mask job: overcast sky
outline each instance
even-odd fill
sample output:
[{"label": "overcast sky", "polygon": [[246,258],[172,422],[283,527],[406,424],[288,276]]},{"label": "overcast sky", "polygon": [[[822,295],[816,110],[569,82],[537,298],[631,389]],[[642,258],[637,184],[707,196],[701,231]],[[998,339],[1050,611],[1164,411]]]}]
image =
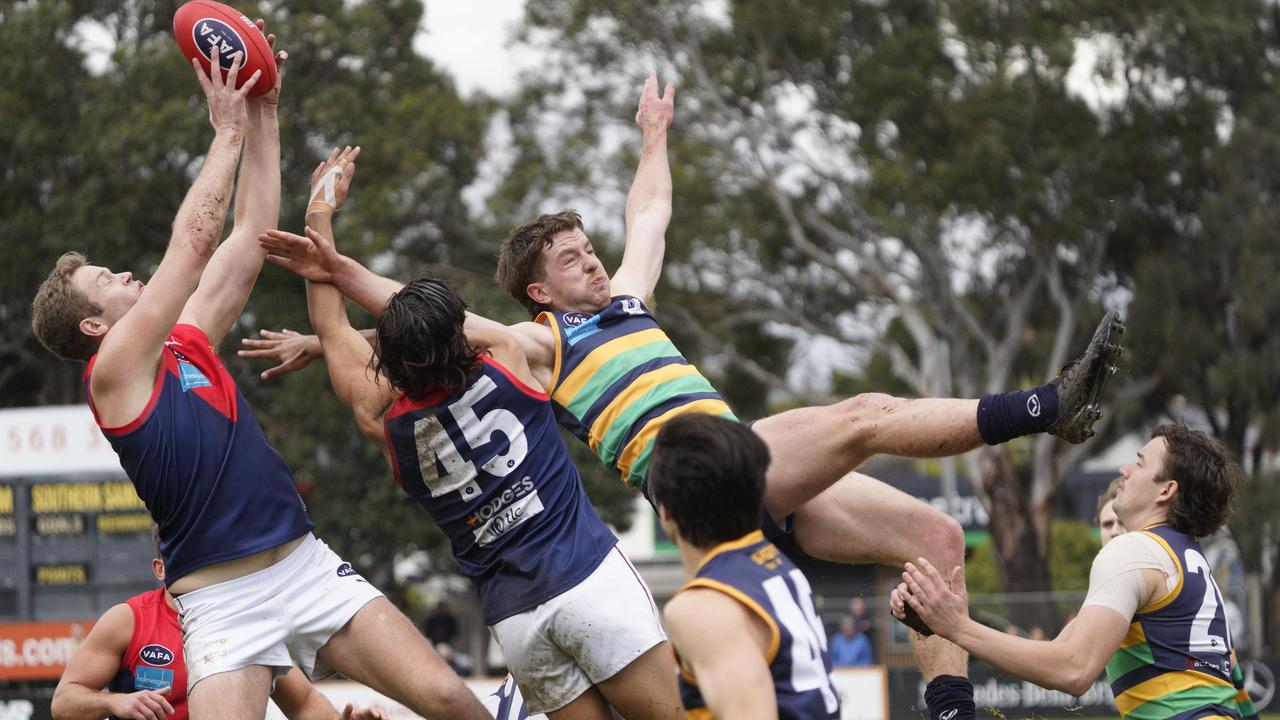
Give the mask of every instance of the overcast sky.
[{"label": "overcast sky", "polygon": [[485,0],[481,2],[461,2],[457,0],[427,0],[422,32],[415,41],[414,48],[439,64],[453,76],[461,92],[466,96],[478,89],[493,95],[504,95],[513,89],[517,70],[531,65],[535,59],[531,50],[516,51],[511,49],[510,39],[523,15],[524,0]]}]

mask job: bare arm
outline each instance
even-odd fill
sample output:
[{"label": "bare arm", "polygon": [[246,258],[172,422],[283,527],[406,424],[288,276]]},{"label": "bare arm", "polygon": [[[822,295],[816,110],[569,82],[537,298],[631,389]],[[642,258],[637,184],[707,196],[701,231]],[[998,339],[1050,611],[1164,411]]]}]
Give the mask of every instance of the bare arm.
[{"label": "bare arm", "polygon": [[133,611],[125,604],[119,604],[109,609],[98,621],[68,663],[53,696],[51,710],[53,720],[100,720],[108,715],[133,720],[163,720],[174,711],[166,696],[170,691],[141,691],[128,694],[103,691],[118,671],[134,630]]},{"label": "bare arm", "polygon": [[[257,235],[277,225],[280,205],[280,149],[277,111],[280,88],[287,53],[280,51],[274,56],[277,67],[277,85],[271,92],[261,97],[249,98],[247,104],[247,134],[234,208],[234,226],[231,233],[214,254],[200,280],[199,286],[186,305],[179,322],[195,325],[203,330],[216,347],[241,314],[258,276],[265,254],[257,243]],[[268,42],[274,49],[275,35],[268,35]],[[263,20],[258,20],[258,28],[263,28]]]},{"label": "bare arm", "polygon": [[281,678],[276,682],[271,698],[283,714],[291,720],[386,720],[380,711],[369,709],[356,710],[349,703],[340,715],[327,697],[316,688],[297,667],[293,667]]},{"label": "bare arm", "polygon": [[100,347],[90,386],[100,418],[105,425],[124,424],[134,419],[145,407],[154,384],[158,360],[164,344],[218,244],[247,122],[245,97],[260,73],[256,72],[238,91],[234,88],[240,60],[234,60],[225,83],[219,71],[215,49],[210,75],[205,75],[197,61],[192,61],[207,99],[215,136],[199,173],[177,213],[170,242],[157,271],[133,307],[108,332]]},{"label": "bare arm", "polygon": [[670,221],[672,209],[672,183],[667,152],[667,130],[673,119],[674,87],[669,82],[662,97],[657,94],[657,73],[651,73],[645,83],[636,118],[642,132],[643,148],[635,178],[628,194],[625,213],[626,243],[621,265],[610,282],[614,294],[633,295],[650,304],[660,275],[665,251],[665,233]]},{"label": "bare arm", "polygon": [[1106,664],[1120,647],[1128,631],[1131,619],[1112,609],[1096,605],[1085,605],[1071,624],[1053,640],[1037,641],[1010,635],[985,626],[969,618],[962,568],[954,568],[949,584],[926,559],[919,566],[908,562],[904,578],[907,592],[895,591],[920,614],[922,619],[939,634],[981,659],[1004,671],[1042,686],[1076,695],[1084,694],[1102,672]]},{"label": "bare arm", "polygon": [[[308,312],[326,358],[326,364],[333,389],[341,401],[351,409],[362,432],[386,454],[390,452],[382,429],[382,418],[396,395],[389,384],[374,377],[369,365],[373,355],[372,348],[362,335],[351,326],[345,309],[343,295],[336,286],[307,280]],[[309,216],[308,237],[322,236],[331,232],[330,217]]]},{"label": "bare arm", "polygon": [[[258,238],[269,262],[290,270],[309,281],[332,284],[374,316],[379,316],[386,302],[403,284],[372,272],[357,261],[338,252],[330,226],[326,232],[305,236],[273,230]],[[317,218],[327,219],[345,203],[355,169],[354,162],[362,148],[348,148],[339,155],[337,150],[317,168],[312,178],[313,197],[327,194],[319,189],[326,180],[330,181],[330,200],[313,201],[307,213],[308,226],[315,227]]]},{"label": "bare arm", "polygon": [[769,641],[768,631],[763,622],[737,601],[715,590],[693,588],[680,593],[667,604],[663,612],[664,625],[681,660],[696,677],[699,691],[715,717],[754,720],[774,720],[778,717],[776,693],[766,658]]},{"label": "bare arm", "polygon": [[283,714],[291,720],[336,720],[339,716],[337,711],[327,697],[317,691],[297,667],[293,667],[276,682],[271,698]]}]

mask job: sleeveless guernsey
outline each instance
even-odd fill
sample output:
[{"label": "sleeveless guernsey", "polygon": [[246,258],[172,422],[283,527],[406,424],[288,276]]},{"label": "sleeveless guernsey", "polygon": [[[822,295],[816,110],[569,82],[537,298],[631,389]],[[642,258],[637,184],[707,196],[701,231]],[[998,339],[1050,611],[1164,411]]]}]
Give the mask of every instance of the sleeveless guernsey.
[{"label": "sleeveless guernsey", "polygon": [[685,413],[709,413],[736,420],[729,406],[696,367],[687,361],[659,326],[654,317],[638,298],[618,295],[599,314],[543,312],[535,321],[549,325],[555,335],[556,349],[550,393],[560,423],[589,445],[605,465],[618,473],[628,487],[643,490],[649,460],[657,433],[668,420]]},{"label": "sleeveless guernsey", "polygon": [[592,573],[618,541],[590,504],[560,433],[548,397],[526,386],[490,357],[484,357],[462,392],[451,395],[442,389],[417,401],[401,394],[385,415],[385,429],[397,484],[424,507],[449,538],[460,570],[476,584],[485,623],[490,625],[529,609],[572,588]]},{"label": "sleeveless guernsey", "polygon": [[[766,658],[773,679],[780,720],[834,720],[840,717],[839,692],[834,683],[823,627],[815,612],[810,585],[799,569],[757,530],[739,539],[721,544],[705,557],[693,578],[677,592],[695,588],[707,588],[721,592],[737,600],[762,619],[770,629],[772,642]],[[681,663],[679,679],[681,698],[690,720],[710,720],[714,718],[698,690],[696,677]]]},{"label": "sleeveless guernsey", "polygon": [[130,642],[122,659],[118,673],[108,686],[109,691],[119,693],[131,693],[143,690],[159,690],[165,687],[171,688],[166,698],[176,711],[167,720],[187,720],[187,676],[183,649],[182,634],[177,613],[165,600],[163,589],[156,589],[133,597],[126,601],[134,615],[134,631]]},{"label": "sleeveless guernsey", "polygon": [[[159,528],[167,585],[204,566],[247,556],[284,544],[309,532],[313,528],[285,461],[270,445],[244,399],[204,333],[194,325],[176,325],[166,343],[150,401],[138,418],[123,427],[101,428]],[[83,376],[92,409],[90,381],[97,355],[93,356]]]}]

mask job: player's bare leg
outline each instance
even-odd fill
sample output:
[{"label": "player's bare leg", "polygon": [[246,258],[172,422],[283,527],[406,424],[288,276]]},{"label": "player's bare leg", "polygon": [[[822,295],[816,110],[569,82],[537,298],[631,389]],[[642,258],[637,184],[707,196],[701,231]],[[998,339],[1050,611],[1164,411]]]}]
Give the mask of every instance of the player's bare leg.
[{"label": "player's bare leg", "polygon": [[[796,511],[794,536],[801,549],[813,557],[842,563],[857,564],[872,562],[899,567],[920,557],[926,557],[938,567],[964,566],[964,538],[962,529],[956,521],[927,504],[870,476],[855,472],[847,475]],[[940,674],[967,677],[968,654],[960,647],[938,636],[925,637],[913,631],[910,636],[913,652],[927,681]]]},{"label": "player's bare leg", "polygon": [[189,717],[193,720],[257,720],[264,717],[272,685],[272,670],[266,666],[254,665],[233,671],[213,674],[199,681],[188,693],[188,705]]},{"label": "player's bare leg", "polygon": [[613,714],[607,702],[595,686],[589,688],[563,708],[546,713],[549,720],[612,720]]},{"label": "player's bare leg", "polygon": [[318,653],[320,660],[344,675],[400,702],[428,719],[444,718],[466,720],[492,720],[478,699],[430,646],[408,619],[385,598],[379,597],[363,606],[342,629],[332,637]]},{"label": "player's bare leg", "polygon": [[864,393],[831,405],[790,410],[755,422],[751,428],[768,444],[771,460],[767,477],[766,506],[773,517],[780,518],[790,514],[876,454],[890,454],[905,457],[928,458],[958,455],[981,445],[983,441],[976,420],[978,401],[955,399],[905,399],[877,393]]},{"label": "player's bare leg", "polygon": [[964,538],[960,525],[952,518],[914,497],[865,474],[855,472],[848,474],[795,512],[794,536],[802,549],[812,557],[850,564],[876,563],[901,566],[920,557],[927,557],[938,567],[952,567],[963,564]]},{"label": "player's bare leg", "polygon": [[663,642],[651,648],[616,674],[596,686],[620,716],[630,719],[669,720],[683,720],[685,714],[679,698],[679,691],[675,675],[676,661],[670,643]]},{"label": "player's bare leg", "polygon": [[983,400],[943,399],[907,399],[867,392],[831,405],[791,410],[756,422],[751,426],[768,445],[772,460],[767,477],[766,507],[775,518],[785,517],[877,453],[924,459],[957,455],[987,443],[994,444],[1032,432],[1049,432],[1076,444],[1093,435],[1092,424],[1101,417],[1100,396],[1112,374],[1121,349],[1118,343],[1124,327],[1114,312],[1106,313],[1082,354],[1064,366],[1052,381],[1033,390],[984,396]]},{"label": "player's bare leg", "polygon": [[912,648],[926,683],[925,700],[930,719],[938,720],[974,720],[976,716],[973,687],[968,676],[968,655],[963,651],[956,653],[953,649],[960,649],[948,642],[938,642],[936,637],[926,639],[912,631]]}]

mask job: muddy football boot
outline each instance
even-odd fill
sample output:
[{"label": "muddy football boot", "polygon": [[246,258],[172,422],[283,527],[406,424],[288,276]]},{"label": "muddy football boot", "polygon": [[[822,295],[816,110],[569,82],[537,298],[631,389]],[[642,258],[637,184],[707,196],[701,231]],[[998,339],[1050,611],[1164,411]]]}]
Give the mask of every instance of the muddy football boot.
[{"label": "muddy football boot", "polygon": [[1094,435],[1093,425],[1103,416],[1100,407],[1102,393],[1107,383],[1117,369],[1116,364],[1123,351],[1119,341],[1125,327],[1114,310],[1105,314],[1084,352],[1061,368],[1058,375],[1049,383],[1057,390],[1059,397],[1057,416],[1049,426],[1048,432],[1072,443],[1081,443]]}]

